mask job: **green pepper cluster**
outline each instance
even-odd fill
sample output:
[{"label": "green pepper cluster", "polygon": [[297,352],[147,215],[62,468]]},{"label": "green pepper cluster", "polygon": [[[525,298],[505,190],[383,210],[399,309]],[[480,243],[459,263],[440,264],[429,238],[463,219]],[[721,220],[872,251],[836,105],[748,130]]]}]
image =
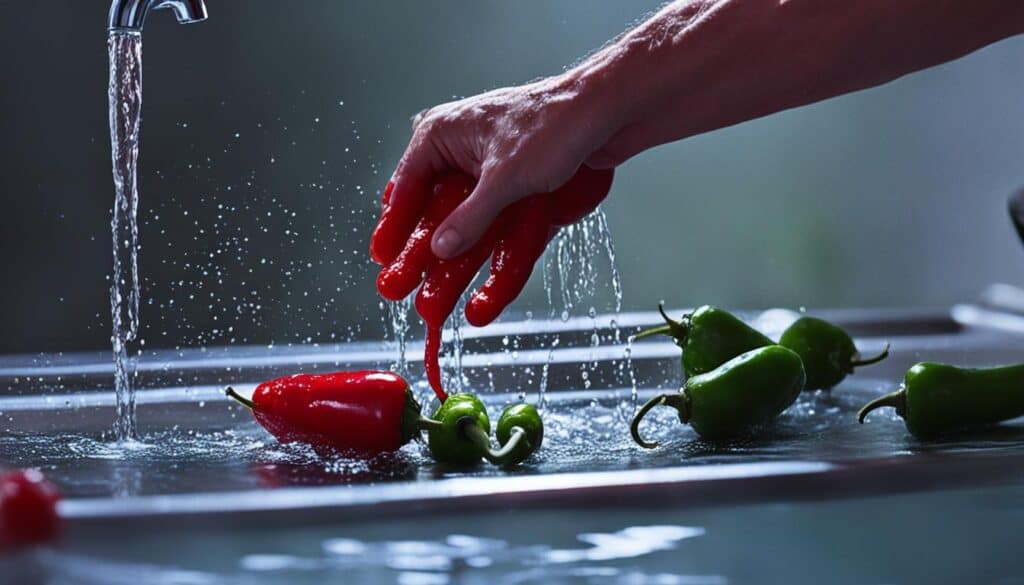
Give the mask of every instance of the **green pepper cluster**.
[{"label": "green pepper cluster", "polygon": [[478,464],[482,459],[503,467],[513,467],[523,462],[542,445],[544,432],[542,419],[534,406],[524,403],[513,404],[504,409],[499,418],[496,430],[496,436],[500,447],[496,450],[492,448],[490,441],[491,422],[483,402],[473,394],[463,393],[449,396],[433,415],[433,423],[427,427],[429,449],[433,457],[440,462],[465,466]]},{"label": "green pepper cluster", "polygon": [[658,445],[641,439],[639,431],[640,420],[654,407],[663,405],[676,408],[681,422],[690,424],[700,436],[709,439],[720,439],[736,436],[771,421],[792,404],[803,390],[826,389],[835,386],[857,367],[881,361],[888,355],[888,347],[877,356],[862,361],[852,338],[840,328],[823,320],[807,316],[800,318],[784,331],[778,344],[727,311],[711,306],[702,306],[677,321],[667,316],[662,305],[658,307],[666,324],[638,333],[637,338],[661,334],[670,336],[682,350],[682,365],[686,380],[679,392],[657,396],[646,403],[633,418],[630,430],[635,441],[642,446],[652,448]]}]

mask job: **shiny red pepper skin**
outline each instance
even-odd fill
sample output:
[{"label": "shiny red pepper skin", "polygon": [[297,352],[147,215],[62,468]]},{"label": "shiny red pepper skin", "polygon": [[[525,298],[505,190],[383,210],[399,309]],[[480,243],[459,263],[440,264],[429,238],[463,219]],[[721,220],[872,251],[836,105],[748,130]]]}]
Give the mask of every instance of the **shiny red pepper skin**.
[{"label": "shiny red pepper skin", "polygon": [[[434,196],[429,203],[423,216],[397,256],[380,271],[377,281],[377,290],[386,299],[395,301],[403,299],[416,289],[423,279],[426,272],[435,258],[430,248],[432,236],[440,223],[460,204],[469,196],[475,185],[471,178],[460,174],[454,174],[445,177],[434,186]],[[375,232],[373,241],[380,239]]]},{"label": "shiny red pepper skin", "polygon": [[427,326],[427,345],[425,349],[425,368],[430,384],[439,400],[443,403],[448,398],[440,379],[439,354],[441,331],[445,321],[455,308],[462,293],[470,284],[493,249],[496,229],[492,228],[470,249],[458,257],[446,260],[435,259],[429,269],[415,300],[416,310]]},{"label": "shiny red pepper skin", "polygon": [[402,207],[394,207],[390,205],[390,197],[394,187],[393,183],[389,182],[382,196],[382,214],[371,239],[370,252],[371,259],[380,264],[387,264],[393,261],[401,251],[410,233],[418,223],[422,209],[413,204]]},{"label": "shiny red pepper skin", "polygon": [[543,253],[549,240],[558,230],[550,225],[551,199],[545,195],[532,195],[514,204],[504,211],[496,224],[504,226],[505,230],[495,247],[491,262],[489,279],[473,294],[465,309],[466,318],[469,323],[479,327],[489,324],[518,296],[528,281],[534,265]]},{"label": "shiny red pepper skin", "polygon": [[281,442],[300,442],[310,444],[320,455],[327,456],[337,454],[365,458],[397,450],[419,433],[420,408],[413,397],[405,380],[391,372],[366,370],[315,375],[300,374],[279,378],[262,383],[254,390],[250,406],[257,421]]},{"label": "shiny red pepper skin", "polygon": [[50,542],[56,539],[60,531],[60,521],[56,508],[60,495],[56,488],[46,480],[38,470],[8,471],[0,475],[0,550],[5,550]]},{"label": "shiny red pepper skin", "polygon": [[423,217],[414,222],[406,216],[413,213],[418,217],[421,210],[403,210],[403,217],[398,217],[389,205],[390,183],[385,190],[382,217],[371,239],[371,258],[384,265],[377,279],[378,292],[386,299],[398,300],[408,295],[422,279],[423,284],[416,298],[417,311],[428,327],[424,361],[428,380],[442,403],[447,396],[441,384],[438,360],[441,328],[487,258],[493,253],[489,279],[472,297],[466,307],[466,319],[475,326],[483,326],[494,320],[518,295],[528,281],[535,263],[543,253],[547,243],[560,227],[574,223],[592,211],[607,196],[613,177],[613,170],[595,170],[583,165],[567,183],[552,193],[529,196],[505,209],[480,241],[460,256],[449,260],[439,260],[430,252],[430,241],[437,226],[475,189],[475,181],[466,175],[451,173],[439,178],[434,188],[434,197],[427,203]]},{"label": "shiny red pepper skin", "polygon": [[551,193],[549,197],[553,200],[551,223],[557,226],[562,227],[575,223],[593,211],[605,198],[610,190],[614,175],[614,169],[595,170],[583,164],[569,181]]},{"label": "shiny red pepper skin", "polygon": [[435,393],[439,401],[442,403],[446,402],[448,396],[443,387],[440,368],[439,359],[442,337],[441,326],[435,327],[428,325],[425,333],[424,366],[428,381]]}]

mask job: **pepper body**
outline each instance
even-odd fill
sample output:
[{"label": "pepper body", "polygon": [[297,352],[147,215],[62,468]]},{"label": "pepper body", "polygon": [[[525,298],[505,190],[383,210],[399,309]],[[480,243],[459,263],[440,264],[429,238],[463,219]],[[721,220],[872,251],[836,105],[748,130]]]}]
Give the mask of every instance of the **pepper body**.
[{"label": "pepper body", "polygon": [[507,456],[504,465],[509,466],[514,466],[524,461],[542,445],[544,433],[542,419],[534,406],[523,403],[511,405],[504,410],[499,418],[496,429],[496,437],[500,445],[506,445],[517,428],[526,435]]},{"label": "pepper body", "polygon": [[281,442],[300,442],[309,444],[323,455],[339,453],[360,457],[370,457],[399,449],[419,432],[419,408],[404,379],[391,372],[366,370],[315,375],[301,374],[279,378],[260,384],[254,391],[250,405],[255,419]]},{"label": "pepper body", "polygon": [[593,169],[585,165],[581,165],[573,176],[563,185],[551,193],[548,198],[552,201],[551,216],[550,223],[555,226],[562,227],[575,223],[596,209],[609,193],[614,176],[614,169]]},{"label": "pepper body", "polygon": [[8,471],[0,475],[0,550],[9,549],[50,542],[58,536],[60,529],[60,520],[56,508],[60,495],[54,486],[47,482],[39,470]]},{"label": "pepper body", "polygon": [[685,372],[688,377],[711,372],[726,362],[748,351],[765,346],[774,345],[773,341],[729,312],[710,306],[702,306],[689,315],[689,333],[681,346],[683,350],[682,360]]},{"label": "pepper body", "polygon": [[441,424],[428,428],[428,446],[433,457],[440,462],[459,465],[469,465],[479,463],[483,456],[483,452],[480,447],[466,436],[464,425],[473,423],[486,434],[490,432],[490,421],[484,405],[474,394],[453,394],[437,409],[432,418]]},{"label": "pepper body", "polygon": [[464,253],[454,258],[445,260],[435,258],[415,298],[415,308],[426,325],[427,331],[424,359],[428,380],[439,401],[443,402],[448,398],[441,382],[439,359],[441,332],[443,325],[456,306],[463,292],[470,284],[494,247],[495,235],[499,226],[495,225],[491,227],[477,243]]},{"label": "pepper body", "polygon": [[504,230],[494,249],[488,280],[474,293],[466,307],[465,313],[468,322],[475,326],[484,326],[493,321],[507,305],[517,297],[527,283],[537,259],[541,256],[549,241],[558,229],[549,224],[551,209],[550,198],[545,195],[532,195],[517,202],[502,212],[499,218]]},{"label": "pepper body", "polygon": [[389,181],[382,195],[382,206],[381,217],[373,232],[370,243],[370,253],[371,259],[379,264],[386,265],[394,261],[406,245],[409,234],[413,230],[420,220],[421,207],[416,206],[425,204],[421,202],[403,206],[391,206],[391,196],[395,185]]},{"label": "pepper body", "polygon": [[951,365],[929,362],[915,364],[906,374],[903,387],[898,391],[870,403],[858,414],[861,423],[868,412],[882,406],[893,406],[905,421],[908,431],[919,438],[928,438],[945,433],[993,424],[1024,415],[1024,364],[989,368],[962,368]]},{"label": "pepper body", "polygon": [[[430,247],[432,237],[440,223],[460,204],[465,200],[472,191],[474,184],[470,178],[461,174],[451,174],[444,177],[435,184],[433,195],[416,227],[402,244],[401,251],[387,264],[381,270],[377,279],[377,291],[386,299],[396,301],[404,298],[414,291],[423,280],[423,276],[435,259]],[[384,229],[384,235],[378,236],[376,232],[372,241],[396,236],[389,233],[389,224],[382,219],[379,230]],[[398,245],[394,243],[377,245],[389,249]]]},{"label": "pepper body", "polygon": [[663,307],[658,306],[667,325],[646,330],[637,335],[637,338],[658,334],[669,335],[682,350],[682,362],[684,375],[688,378],[709,372],[745,352],[761,347],[774,345],[773,341],[729,312],[713,306],[705,305],[686,315],[679,321],[674,321],[665,314]]},{"label": "pepper body", "polygon": [[716,369],[687,380],[683,391],[689,401],[690,414],[687,421],[700,436],[711,439],[731,437],[770,421],[794,402],[803,389],[806,379],[802,362],[797,354],[781,346],[773,345],[748,351],[726,362]]},{"label": "pepper body", "polygon": [[888,349],[877,356],[868,360],[860,360],[860,354],[853,340],[843,329],[829,322],[812,317],[805,316],[797,320],[784,331],[778,343],[797,353],[803,361],[807,378],[806,389],[811,390],[832,388],[853,372],[855,367],[877,362],[886,357]]},{"label": "pepper body", "polygon": [[660,405],[676,407],[681,422],[690,424],[701,437],[712,440],[733,437],[769,422],[794,402],[802,390],[806,379],[802,362],[797,354],[776,344],[751,350],[731,359],[712,371],[689,378],[679,393],[657,396],[646,403],[635,415],[631,427],[634,440],[642,446],[649,448],[657,447],[657,443],[648,443],[639,437],[639,423],[649,410]]}]

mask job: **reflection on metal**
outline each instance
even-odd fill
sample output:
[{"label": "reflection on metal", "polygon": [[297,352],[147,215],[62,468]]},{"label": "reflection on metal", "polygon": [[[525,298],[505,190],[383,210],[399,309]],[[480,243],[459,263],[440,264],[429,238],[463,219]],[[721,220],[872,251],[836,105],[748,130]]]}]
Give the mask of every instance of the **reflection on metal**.
[{"label": "reflection on metal", "polygon": [[275,513],[316,512],[343,507],[353,511],[359,508],[382,507],[391,504],[414,503],[419,510],[452,506],[463,510],[473,507],[473,501],[486,508],[534,500],[559,500],[570,492],[576,497],[621,494],[634,490],[644,491],[679,484],[697,484],[701,482],[755,481],[759,479],[789,477],[823,473],[835,468],[832,464],[821,462],[764,462],[759,463],[635,470],[619,472],[564,473],[524,477],[513,475],[498,477],[463,477],[423,482],[316,488],[285,488],[234,493],[229,499],[222,493],[152,496],[141,496],[122,500],[106,498],[64,500],[60,505],[60,514],[67,519],[110,519],[161,516],[190,516],[202,514]]},{"label": "reflection on metal", "polygon": [[985,288],[979,297],[980,304],[993,309],[1018,313],[1024,313],[1024,290],[1014,285],[1002,283],[994,283]]},{"label": "reflection on metal", "polygon": [[965,325],[988,328],[1020,334],[1024,334],[1024,316],[1017,315],[973,305],[955,305],[950,312],[956,320]]},{"label": "reflection on metal", "polygon": [[136,31],[141,32],[146,18],[151,10],[169,9],[173,11],[178,22],[184,24],[198,22],[206,19],[208,15],[205,4],[203,0],[113,0],[108,16],[108,30],[129,31]]}]

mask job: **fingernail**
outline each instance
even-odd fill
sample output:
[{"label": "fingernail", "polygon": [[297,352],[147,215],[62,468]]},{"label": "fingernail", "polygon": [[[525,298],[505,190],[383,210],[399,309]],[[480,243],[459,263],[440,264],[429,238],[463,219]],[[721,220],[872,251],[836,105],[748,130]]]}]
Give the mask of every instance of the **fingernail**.
[{"label": "fingernail", "polygon": [[456,230],[449,228],[440,234],[435,241],[435,249],[441,257],[449,258],[455,255],[459,250],[462,244],[463,240],[461,236]]}]

